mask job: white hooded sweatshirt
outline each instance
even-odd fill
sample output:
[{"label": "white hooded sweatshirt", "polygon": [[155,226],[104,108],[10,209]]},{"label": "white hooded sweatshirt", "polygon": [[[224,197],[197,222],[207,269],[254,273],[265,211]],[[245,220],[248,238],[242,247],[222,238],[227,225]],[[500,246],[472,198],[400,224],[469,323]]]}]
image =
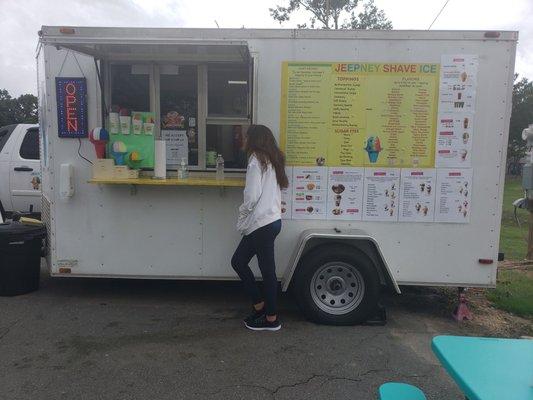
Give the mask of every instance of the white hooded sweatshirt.
[{"label": "white hooded sweatshirt", "polygon": [[269,163],[265,171],[262,170],[261,164],[255,155],[251,155],[249,159],[246,175],[246,180],[244,192],[244,202],[239,208],[239,215],[237,223],[237,229],[244,235],[248,235],[256,230],[273,222],[281,218],[281,193],[273,166]]}]

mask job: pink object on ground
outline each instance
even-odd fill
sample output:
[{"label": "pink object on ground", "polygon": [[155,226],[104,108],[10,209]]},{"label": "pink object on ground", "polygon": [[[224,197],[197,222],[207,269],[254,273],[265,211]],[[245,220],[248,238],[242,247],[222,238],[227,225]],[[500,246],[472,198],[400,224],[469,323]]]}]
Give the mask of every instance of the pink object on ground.
[{"label": "pink object on ground", "polygon": [[463,288],[458,288],[458,299],[459,303],[452,314],[454,319],[459,322],[466,320],[472,320],[473,316],[471,312],[468,307],[466,298],[465,289]]}]

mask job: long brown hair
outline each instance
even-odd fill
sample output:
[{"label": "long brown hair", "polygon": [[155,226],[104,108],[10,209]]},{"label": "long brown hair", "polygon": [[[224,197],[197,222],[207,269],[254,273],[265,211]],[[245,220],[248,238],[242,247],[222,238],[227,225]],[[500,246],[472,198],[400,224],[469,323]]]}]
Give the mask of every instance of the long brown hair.
[{"label": "long brown hair", "polygon": [[279,148],[272,132],[269,128],[263,125],[251,125],[247,131],[247,138],[245,148],[245,150],[249,158],[253,153],[260,163],[264,172],[267,168],[269,163],[271,163],[275,171],[278,184],[281,189],[287,188],[289,183],[285,170],[285,157],[283,153]]}]

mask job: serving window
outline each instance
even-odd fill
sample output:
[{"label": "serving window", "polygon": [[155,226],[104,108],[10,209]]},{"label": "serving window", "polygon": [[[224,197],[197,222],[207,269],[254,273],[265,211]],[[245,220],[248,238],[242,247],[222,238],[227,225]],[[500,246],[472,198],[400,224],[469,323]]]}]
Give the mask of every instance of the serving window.
[{"label": "serving window", "polygon": [[180,163],[182,158],[186,156],[188,165],[197,167],[199,163],[198,154],[198,129],[197,125],[198,115],[198,65],[163,65],[159,67],[160,121],[162,137],[167,140],[167,147],[170,146],[167,164],[171,167]]},{"label": "serving window", "polygon": [[[226,170],[239,172],[246,170],[246,156],[242,148],[246,129],[252,122],[252,88],[253,66],[251,58],[233,55],[234,60],[199,61],[183,59],[178,62],[150,61],[129,62],[125,61],[104,63],[106,83],[106,101],[109,105],[108,109],[119,113],[120,119],[125,109],[138,111],[143,123],[142,136],[147,130],[143,127],[153,114],[154,129],[153,138],[162,138],[167,141],[167,169],[176,170],[184,157],[191,170],[211,171],[215,169],[215,161],[218,153],[224,157]],[[132,125],[135,117],[132,111]]]}]

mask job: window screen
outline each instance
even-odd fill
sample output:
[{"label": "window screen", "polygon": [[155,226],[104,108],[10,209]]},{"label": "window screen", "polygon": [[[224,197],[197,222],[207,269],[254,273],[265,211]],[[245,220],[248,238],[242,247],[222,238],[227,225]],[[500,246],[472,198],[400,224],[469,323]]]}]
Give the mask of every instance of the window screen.
[{"label": "window screen", "polygon": [[111,81],[112,105],[136,111],[150,111],[149,77],[149,74],[132,74],[132,65],[111,65]]},{"label": "window screen", "polygon": [[23,159],[34,160],[39,160],[39,131],[36,129],[30,129],[26,133],[20,148],[20,155]]}]

